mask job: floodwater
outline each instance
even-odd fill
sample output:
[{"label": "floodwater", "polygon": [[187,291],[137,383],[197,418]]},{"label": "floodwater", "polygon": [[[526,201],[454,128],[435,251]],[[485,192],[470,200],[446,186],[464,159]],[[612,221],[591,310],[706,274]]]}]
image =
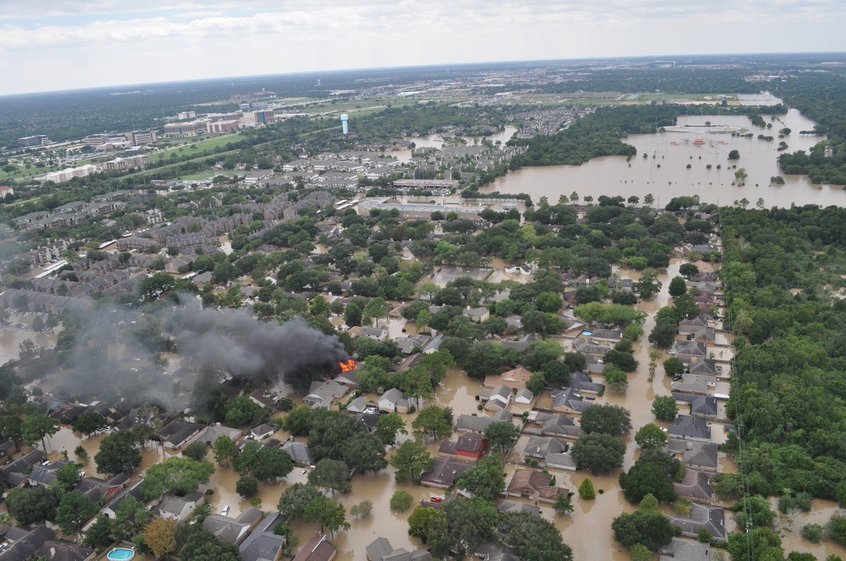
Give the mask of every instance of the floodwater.
[{"label": "floodwater", "polygon": [[[103,473],[98,475],[96,463],[94,459],[99,450],[102,440],[107,434],[101,434],[87,438],[80,433],[74,432],[69,426],[61,426],[58,432],[50,437],[46,438],[46,450],[51,460],[58,460],[62,458],[62,453],[65,452],[70,460],[84,463],[75,453],[76,448],[81,445],[86,451],[88,458],[84,465],[85,476],[103,477]],[[142,461],[136,476],[140,475],[150,467],[175,454],[167,452],[157,443],[151,443],[142,451]]]},{"label": "floodwater", "polygon": [[[807,176],[785,175],[779,170],[777,162],[779,141],[784,140],[788,145],[787,151],[808,150],[823,138],[813,136],[799,135],[800,131],[813,129],[815,123],[792,108],[786,115],[777,117],[771,129],[755,128],[746,116],[680,116],[677,128],[683,131],[629,136],[623,141],[637,148],[637,155],[629,161],[624,157],[614,156],[597,158],[579,166],[552,166],[523,168],[498,179],[483,191],[509,194],[528,193],[536,201],[544,195],[553,203],[575,191],[582,197],[590,195],[595,200],[602,195],[640,196],[653,195],[657,206],[665,205],[672,197],[699,195],[703,202],[728,205],[745,197],[753,208],[760,197],[766,206],[789,207],[793,204],[846,205],[846,194],[841,187],[812,184]],[[720,132],[719,126],[748,129],[755,137],[745,138]],[[735,167],[746,169],[748,176],[744,186],[735,186]],[[785,185],[769,185],[771,176],[784,176]],[[740,160],[732,162],[726,158],[732,149],[740,151]],[[783,139],[777,139],[778,131],[786,126],[793,131]],[[775,137],[772,142],[757,139],[758,133]]]},{"label": "floodwater", "polygon": [[[473,136],[460,137],[469,145],[479,144],[483,140],[488,140],[496,145],[498,141],[501,148],[516,133],[518,129],[510,125],[506,125],[504,130],[493,135],[485,137],[471,137]],[[443,148],[445,140],[441,135],[434,134],[407,139],[414,142],[416,148],[434,148],[439,149]],[[403,162],[411,160],[412,156],[412,150],[407,149],[393,151],[389,154]]]},{"label": "floodwater", "polygon": [[40,349],[53,347],[56,342],[56,336],[50,332],[41,332],[37,333],[31,330],[7,325],[3,325],[0,329],[0,365],[19,358],[19,347],[22,342],[26,340],[31,340]]},{"label": "floodwater", "polygon": [[812,510],[806,513],[800,512],[783,515],[777,509],[777,501],[774,497],[771,501],[772,509],[779,514],[776,524],[776,530],[780,534],[785,552],[797,551],[810,553],[820,560],[824,559],[831,554],[846,559],[846,548],[828,539],[824,539],[820,544],[814,544],[802,538],[800,532],[803,526],[809,524],[818,524],[825,527],[834,514],[838,513],[840,509],[835,502],[815,499],[812,504]]}]

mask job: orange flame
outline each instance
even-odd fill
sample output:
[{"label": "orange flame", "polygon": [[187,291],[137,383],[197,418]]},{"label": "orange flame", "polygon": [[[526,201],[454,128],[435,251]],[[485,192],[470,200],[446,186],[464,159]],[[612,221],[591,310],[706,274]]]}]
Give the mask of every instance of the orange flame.
[{"label": "orange flame", "polygon": [[357,361],[353,359],[346,360],[348,361],[338,363],[340,368],[343,373],[348,373],[354,371],[357,367]]}]

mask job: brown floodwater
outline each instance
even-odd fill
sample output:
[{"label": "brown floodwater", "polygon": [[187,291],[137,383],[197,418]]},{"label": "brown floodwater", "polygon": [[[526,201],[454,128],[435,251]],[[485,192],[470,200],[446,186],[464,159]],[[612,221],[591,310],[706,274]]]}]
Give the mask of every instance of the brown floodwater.
[{"label": "brown floodwater", "polygon": [[7,325],[0,326],[0,366],[11,360],[15,360],[19,358],[20,344],[26,340],[31,340],[40,349],[53,347],[56,342],[56,335],[49,332],[41,332],[37,333],[31,330]]},{"label": "brown floodwater", "polygon": [[[575,191],[582,197],[589,195],[596,200],[600,195],[644,196],[651,193],[656,199],[656,206],[665,205],[672,197],[699,195],[702,201],[724,205],[745,198],[753,208],[760,197],[766,206],[788,207],[792,204],[845,205],[846,197],[842,187],[815,185],[805,176],[783,175],[777,163],[779,141],[784,140],[788,145],[787,151],[808,150],[823,138],[798,134],[802,130],[812,130],[815,123],[792,108],[786,115],[778,117],[771,130],[754,127],[746,116],[687,116],[679,118],[678,125],[692,130],[628,136],[624,141],[637,148],[638,154],[630,160],[617,156],[597,158],[579,166],[552,166],[523,168],[498,179],[486,188],[486,192],[497,191],[508,194],[527,193],[536,201],[544,195],[553,203]],[[748,129],[755,137],[746,138],[718,132],[718,125]],[[731,185],[735,180],[735,164],[749,173],[744,186]],[[728,162],[727,155],[733,148],[740,152],[741,158],[736,162]],[[769,185],[771,176],[784,176],[785,185]],[[783,139],[777,139],[778,131],[784,127],[792,128],[791,134]],[[772,143],[757,139],[758,133],[775,137]],[[712,128],[704,126],[709,120]]]},{"label": "brown floodwater", "polygon": [[[519,130],[513,126],[509,125],[504,127],[503,131],[487,137],[462,137],[468,145],[478,144],[481,140],[486,139],[495,144],[500,141],[500,146],[504,146],[507,141]],[[435,148],[440,150],[444,144],[444,138],[440,135],[435,134],[433,135],[427,135],[406,139],[415,143],[416,148]],[[389,155],[396,157],[398,161],[405,162],[410,161],[412,157],[412,150],[408,149],[404,150],[389,151]]]}]

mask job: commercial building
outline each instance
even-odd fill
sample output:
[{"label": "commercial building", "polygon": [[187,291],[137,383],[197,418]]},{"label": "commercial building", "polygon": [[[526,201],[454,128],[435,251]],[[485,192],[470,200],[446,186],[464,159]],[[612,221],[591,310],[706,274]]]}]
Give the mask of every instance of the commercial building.
[{"label": "commercial building", "polygon": [[245,112],[241,118],[241,123],[245,126],[250,127],[267,125],[273,122],[273,111],[267,110],[259,110],[255,111]]},{"label": "commercial building", "polygon": [[148,130],[136,130],[131,132],[130,135],[131,142],[133,146],[153,145],[158,139],[158,131],[151,129]]},{"label": "commercial building", "polygon": [[207,125],[207,133],[214,134],[226,133],[239,130],[241,126],[241,120],[222,120],[220,121],[209,122]]},{"label": "commercial building", "polygon": [[131,169],[143,167],[148,163],[148,156],[144,154],[137,155],[123,158],[116,158],[106,162],[102,165],[105,171],[123,171]]},{"label": "commercial building", "polygon": [[164,125],[164,137],[178,137],[195,136],[206,131],[208,121],[204,120],[196,120],[187,122],[169,123]]},{"label": "commercial building", "polygon": [[50,140],[46,135],[34,135],[18,138],[18,144],[24,147],[39,146],[49,144]]},{"label": "commercial building", "polygon": [[69,181],[74,178],[79,177],[84,177],[98,172],[99,168],[91,163],[86,165],[74,168],[67,168],[63,170],[48,173],[43,176],[43,181],[51,181],[55,183],[61,183]]}]

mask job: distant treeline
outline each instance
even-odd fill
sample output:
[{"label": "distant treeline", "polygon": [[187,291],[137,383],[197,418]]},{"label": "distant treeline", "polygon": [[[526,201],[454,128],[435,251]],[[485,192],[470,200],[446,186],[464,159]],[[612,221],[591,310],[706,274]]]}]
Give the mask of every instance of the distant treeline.
[{"label": "distant treeline", "polygon": [[[829,135],[828,144],[818,145],[808,154],[803,151],[790,154],[782,154],[779,158],[779,163],[785,173],[792,174],[807,174],[813,182],[840,185],[846,185],[846,114],[843,109],[846,105],[846,76],[842,73],[828,72],[824,73],[803,73],[801,76],[776,85],[774,89],[789,105],[797,107],[807,116],[819,123],[816,129],[817,133]],[[825,146],[832,148],[832,156],[826,157]]]},{"label": "distant treeline", "polygon": [[619,155],[631,157],[637,153],[635,147],[624,143],[622,139],[629,134],[644,134],[657,132],[660,128],[675,125],[678,117],[682,115],[759,114],[784,114],[788,109],[782,105],[767,107],[734,107],[694,106],[667,104],[627,106],[601,108],[571,124],[568,128],[550,136],[539,136],[526,140],[512,139],[513,144],[527,146],[527,150],[512,160],[511,169],[517,169],[524,166],[567,165],[579,165],[597,157]]}]

